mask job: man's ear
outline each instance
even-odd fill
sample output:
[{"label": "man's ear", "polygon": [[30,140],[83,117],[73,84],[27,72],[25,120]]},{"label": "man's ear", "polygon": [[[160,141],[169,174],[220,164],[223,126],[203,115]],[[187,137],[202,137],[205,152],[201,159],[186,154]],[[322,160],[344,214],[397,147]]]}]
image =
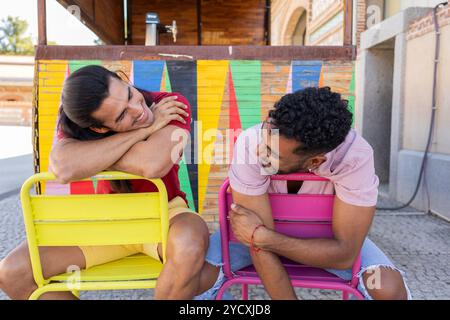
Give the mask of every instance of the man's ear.
[{"label": "man's ear", "polygon": [[317,168],[328,159],[327,158],[325,155],[326,154],[320,154],[310,159],[310,167],[312,167],[312,169],[316,169]]},{"label": "man's ear", "polygon": [[95,127],[89,127],[89,129],[95,132],[102,134],[106,133],[110,131],[110,129],[103,127],[99,128]]}]

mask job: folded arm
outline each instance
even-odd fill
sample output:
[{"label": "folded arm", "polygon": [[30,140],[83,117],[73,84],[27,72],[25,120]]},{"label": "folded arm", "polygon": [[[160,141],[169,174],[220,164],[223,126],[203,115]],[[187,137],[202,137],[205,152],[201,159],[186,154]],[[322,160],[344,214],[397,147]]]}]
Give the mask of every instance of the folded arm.
[{"label": "folded arm", "polygon": [[130,173],[142,176],[148,178],[160,178],[166,175],[173,166],[180,158],[189,135],[188,131],[177,126],[173,125],[169,125],[151,135],[147,140],[136,143],[125,155],[112,165],[111,169]]},{"label": "folded arm", "polygon": [[102,139],[89,141],[82,141],[70,138],[65,138],[57,142],[50,154],[50,169],[55,175],[59,183],[66,183],[90,177],[110,167],[120,159],[135,144],[146,139],[152,132],[152,128],[144,128],[124,133],[118,133]]},{"label": "folded arm", "polygon": [[302,239],[294,238],[266,229],[259,231],[255,236],[255,243],[262,248],[303,264],[309,265],[322,268],[343,269],[351,268],[360,250],[371,225],[375,211],[375,207],[365,207],[353,205],[346,203],[336,196],[333,209],[333,222],[332,220],[334,238],[328,239],[323,238],[313,239]]}]

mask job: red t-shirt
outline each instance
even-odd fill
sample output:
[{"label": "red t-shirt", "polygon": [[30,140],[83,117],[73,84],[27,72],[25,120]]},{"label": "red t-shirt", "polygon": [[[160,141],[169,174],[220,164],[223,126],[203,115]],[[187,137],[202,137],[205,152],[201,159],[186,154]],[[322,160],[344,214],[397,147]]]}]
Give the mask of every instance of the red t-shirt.
[{"label": "red t-shirt", "polygon": [[[187,204],[188,202],[185,193],[181,191],[178,175],[179,166],[176,163],[170,170],[167,175],[161,178],[166,187],[169,201],[178,196],[184,199]],[[186,121],[186,125],[178,121],[171,121],[169,124],[177,126],[190,132],[191,115],[191,111],[189,103],[185,97],[177,93],[153,92],[147,92],[149,100],[157,103],[163,98],[176,95],[179,102],[184,103],[187,107],[188,117],[183,116]],[[157,192],[157,187],[147,180],[131,180],[132,188],[134,192]],[[100,194],[113,193],[109,181],[99,181],[95,192]],[[89,193],[86,188],[79,188],[71,188],[71,193]],[[57,138],[60,140],[67,136],[58,127]]]}]

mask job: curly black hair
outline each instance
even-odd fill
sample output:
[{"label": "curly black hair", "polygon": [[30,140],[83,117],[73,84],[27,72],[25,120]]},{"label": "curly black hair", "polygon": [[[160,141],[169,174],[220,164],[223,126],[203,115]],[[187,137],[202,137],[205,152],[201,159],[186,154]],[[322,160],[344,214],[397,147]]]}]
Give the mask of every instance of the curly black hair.
[{"label": "curly black hair", "polygon": [[301,153],[316,154],[329,152],[334,149],[344,141],[351,128],[352,120],[352,114],[348,109],[348,101],[341,98],[341,94],[331,91],[330,87],[315,88],[317,87],[309,87],[284,96],[275,104],[274,109],[269,112],[269,117],[275,128],[279,129],[279,134],[287,138],[297,140],[301,144],[294,152],[298,154]]}]

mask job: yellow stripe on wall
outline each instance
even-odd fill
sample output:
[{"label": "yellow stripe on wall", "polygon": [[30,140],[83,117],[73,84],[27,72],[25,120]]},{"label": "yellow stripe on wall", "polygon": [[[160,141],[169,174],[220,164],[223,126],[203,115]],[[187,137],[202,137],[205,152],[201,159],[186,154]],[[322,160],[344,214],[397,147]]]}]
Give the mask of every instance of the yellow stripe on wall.
[{"label": "yellow stripe on wall", "polygon": [[198,60],[197,64],[198,108],[198,124],[197,128],[198,140],[198,184],[199,212],[202,213],[203,207],[208,181],[208,177],[211,165],[216,133],[213,131],[217,129],[222,101],[224,92],[226,78],[230,61],[222,60]]},{"label": "yellow stripe on wall", "polygon": [[49,154],[53,143],[53,139],[55,135],[57,116],[60,103],[60,99],[63,83],[66,77],[68,61],[54,60],[56,61],[39,60],[38,62],[38,76],[39,80],[38,87],[38,104],[39,116],[38,120],[39,130],[39,146],[40,170],[41,172],[48,171],[49,158]]}]

